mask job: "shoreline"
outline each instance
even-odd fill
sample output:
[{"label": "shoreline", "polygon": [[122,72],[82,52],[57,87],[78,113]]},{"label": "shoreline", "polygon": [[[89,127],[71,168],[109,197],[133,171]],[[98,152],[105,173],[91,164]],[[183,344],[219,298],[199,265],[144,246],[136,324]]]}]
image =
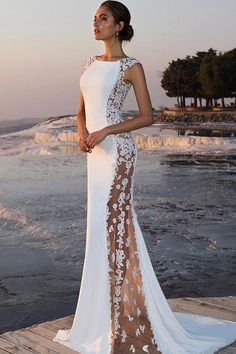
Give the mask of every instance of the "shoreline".
[{"label": "shoreline", "polygon": [[223,124],[221,123],[228,124],[232,124],[232,123],[236,124],[236,110],[230,111],[195,111],[175,110],[167,109],[169,110],[164,110],[157,113],[154,110],[154,121],[157,123],[174,123],[195,124],[208,123]]}]

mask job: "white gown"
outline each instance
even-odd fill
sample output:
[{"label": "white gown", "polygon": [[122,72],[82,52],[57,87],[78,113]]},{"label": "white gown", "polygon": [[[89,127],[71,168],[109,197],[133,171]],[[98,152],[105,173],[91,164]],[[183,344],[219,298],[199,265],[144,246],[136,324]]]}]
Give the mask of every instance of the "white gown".
[{"label": "white gown", "polygon": [[[71,329],[60,329],[53,340],[82,354],[126,354],[130,353],[173,354],[211,354],[236,340],[236,322],[217,319],[209,317],[172,311],[162,291],[153,269],[142,233],[139,226],[133,204],[133,179],[137,153],[137,146],[130,132],[126,133],[109,135],[101,142],[95,146],[91,153],[87,153],[87,224],[85,258],[78,301],[73,323]],[[81,90],[84,98],[87,130],[92,132],[109,125],[124,121],[121,111],[123,102],[131,86],[131,82],[124,82],[124,70],[139,62],[135,57],[127,57],[117,61],[99,61],[95,55],[87,59],[80,81]]]}]

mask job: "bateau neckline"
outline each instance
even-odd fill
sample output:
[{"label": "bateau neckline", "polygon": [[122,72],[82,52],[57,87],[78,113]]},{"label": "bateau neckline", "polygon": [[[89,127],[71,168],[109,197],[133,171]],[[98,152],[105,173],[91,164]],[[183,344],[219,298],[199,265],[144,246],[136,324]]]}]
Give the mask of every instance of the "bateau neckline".
[{"label": "bateau neckline", "polygon": [[131,58],[129,56],[120,58],[120,59],[113,61],[98,60],[98,58],[99,57],[95,56],[95,60],[98,62],[113,63],[121,61],[121,60]]}]

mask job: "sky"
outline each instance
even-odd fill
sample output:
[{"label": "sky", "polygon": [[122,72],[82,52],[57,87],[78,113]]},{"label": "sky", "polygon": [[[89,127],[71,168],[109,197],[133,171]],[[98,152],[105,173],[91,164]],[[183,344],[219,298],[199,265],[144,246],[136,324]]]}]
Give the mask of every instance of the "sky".
[{"label": "sky", "polygon": [[[93,32],[93,18],[96,11],[102,1],[56,0],[0,0],[0,120],[43,117],[77,113],[80,91],[79,81],[84,62],[90,55],[100,55],[104,53],[104,46],[103,41],[95,40]],[[236,46],[235,38],[236,28],[236,0],[122,0],[129,9],[131,14],[131,21],[135,34],[131,42],[123,42],[123,49],[126,55],[135,57],[142,63],[144,70],[153,107],[157,109],[162,105],[170,107],[176,103],[175,99],[168,98],[160,85],[162,73],[171,61],[180,58],[211,48],[224,52]],[[137,104],[134,92],[131,87],[122,109],[137,109]]]}]

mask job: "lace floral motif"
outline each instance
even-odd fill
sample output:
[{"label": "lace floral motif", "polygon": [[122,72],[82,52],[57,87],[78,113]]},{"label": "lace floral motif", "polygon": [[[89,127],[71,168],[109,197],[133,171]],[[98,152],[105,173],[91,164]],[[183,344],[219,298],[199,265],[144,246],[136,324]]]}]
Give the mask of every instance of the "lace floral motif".
[{"label": "lace floral motif", "polygon": [[86,60],[83,67],[81,77],[82,75],[85,71],[86,71],[93,61],[95,61],[96,57],[94,56],[90,56],[90,57],[86,59]]},{"label": "lace floral motif", "polygon": [[[110,191],[108,200],[106,213],[107,217],[106,221],[110,288],[111,310],[111,324],[110,353],[113,354],[136,353],[136,354],[143,353],[160,354],[159,348],[154,337],[147,311],[137,248],[134,223],[132,210],[133,180],[134,168],[137,155],[136,145],[130,132],[113,135],[117,151],[117,157],[113,180]],[[117,81],[111,93],[107,103],[107,119],[109,124],[114,124],[123,120],[121,113],[122,104],[132,84],[123,82],[125,69],[138,62],[135,58],[126,58],[120,61],[120,70]]]}]

